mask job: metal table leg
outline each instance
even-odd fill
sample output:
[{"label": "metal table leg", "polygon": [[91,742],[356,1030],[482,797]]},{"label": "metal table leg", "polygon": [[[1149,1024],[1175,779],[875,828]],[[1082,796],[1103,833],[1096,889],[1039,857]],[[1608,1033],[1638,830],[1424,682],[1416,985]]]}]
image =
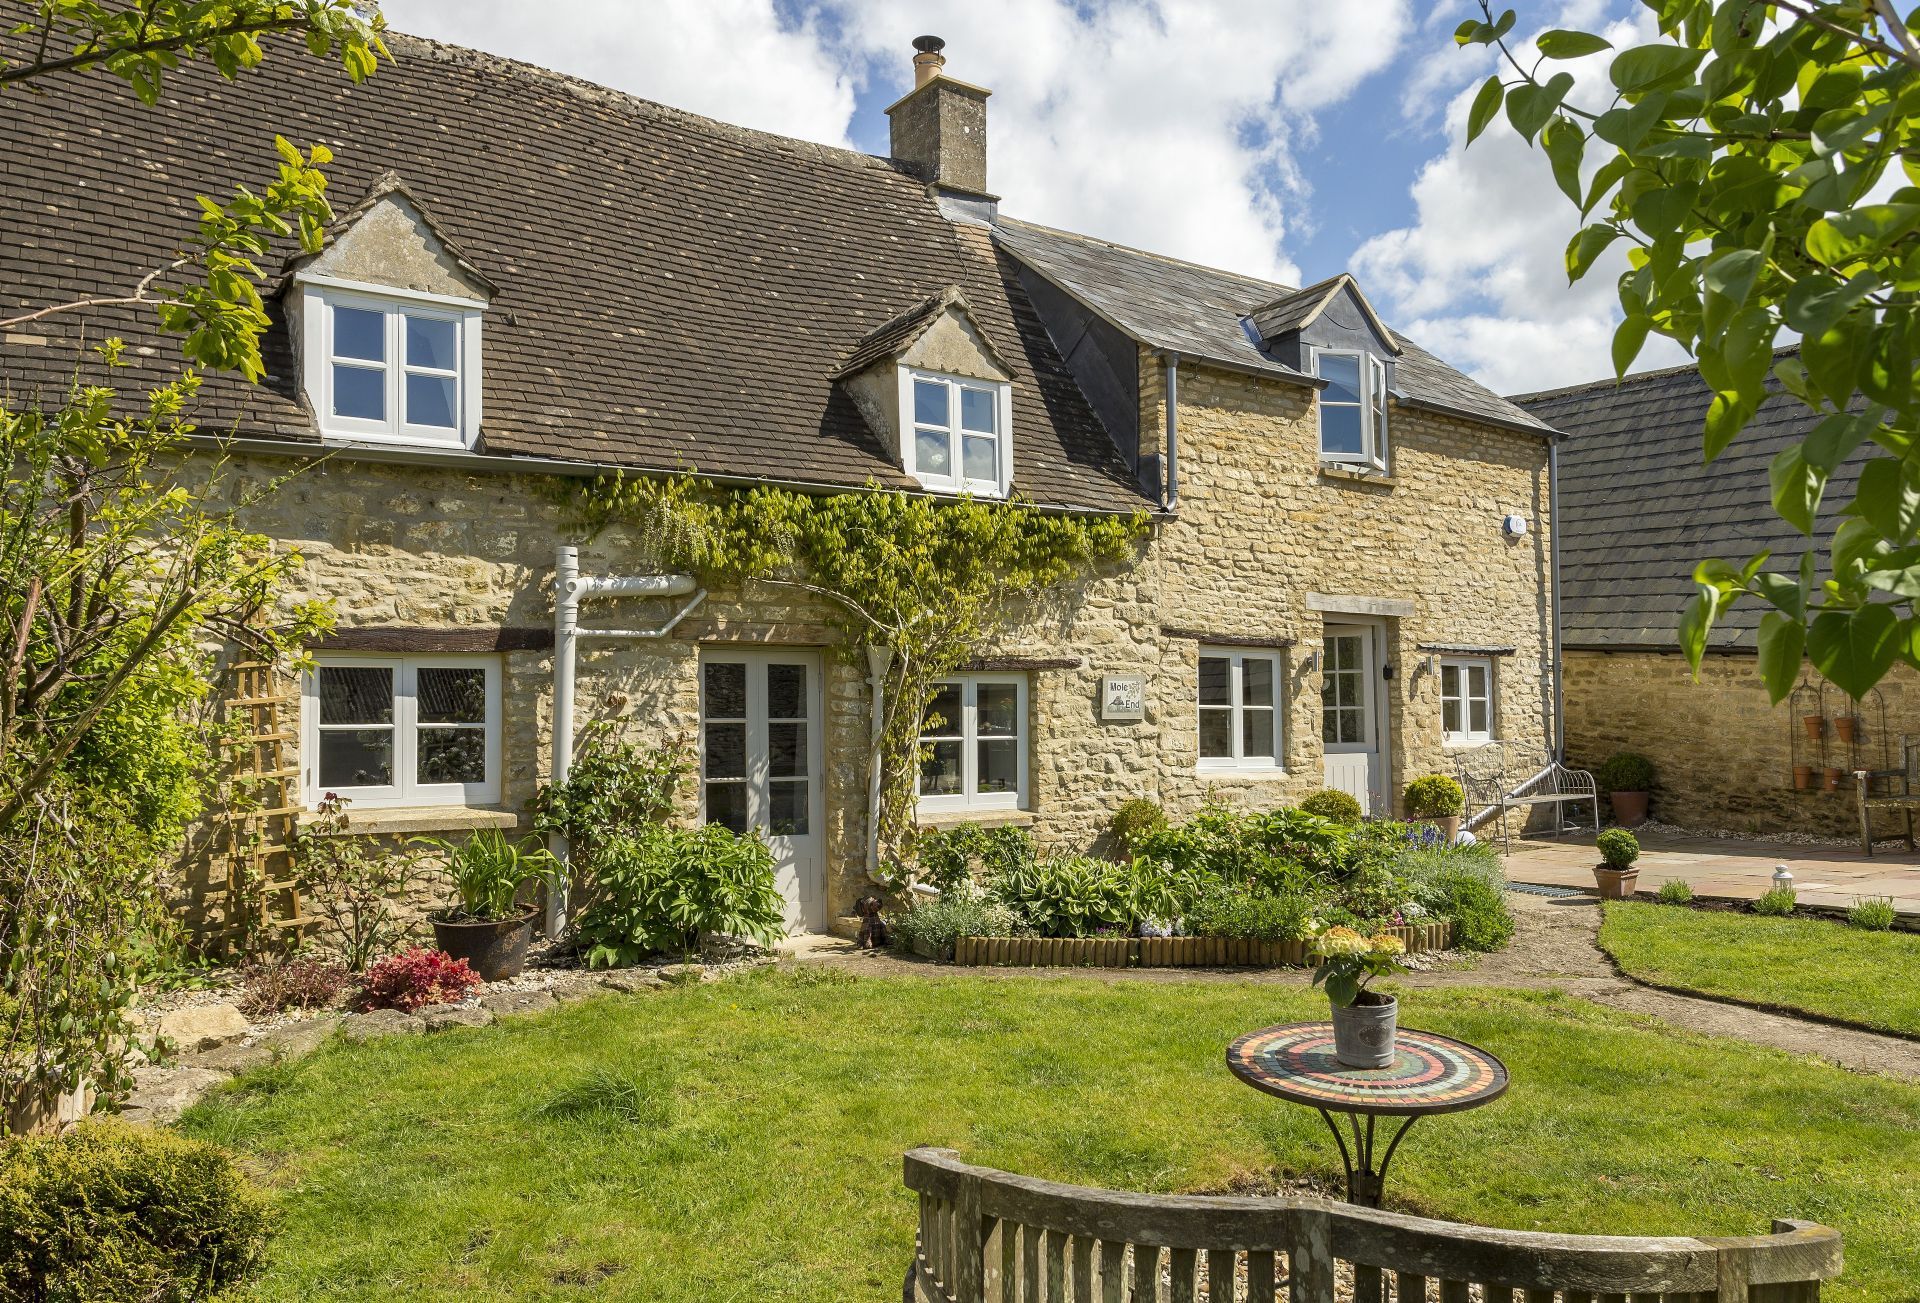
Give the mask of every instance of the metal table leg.
[{"label": "metal table leg", "polygon": [[1346,1114],[1353,1143],[1350,1147],[1330,1111],[1322,1107],[1319,1112],[1333,1133],[1341,1153],[1346,1177],[1347,1201],[1356,1205],[1375,1208],[1381,1207],[1385,1178],[1389,1164],[1401,1140],[1419,1115],[1407,1115],[1389,1141],[1376,1169],[1375,1163],[1376,1143],[1374,1115],[1366,1115],[1364,1128],[1359,1114]]}]

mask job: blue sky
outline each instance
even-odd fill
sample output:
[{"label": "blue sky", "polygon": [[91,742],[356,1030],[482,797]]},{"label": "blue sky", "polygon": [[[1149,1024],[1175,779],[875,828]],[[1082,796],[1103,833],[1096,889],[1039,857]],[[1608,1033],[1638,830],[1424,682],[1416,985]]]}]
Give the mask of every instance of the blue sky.
[{"label": "blue sky", "polygon": [[[910,85],[911,36],[930,31],[947,39],[948,74],[989,87],[989,182],[1011,214],[1290,284],[1349,269],[1394,326],[1503,393],[1549,387],[1608,374],[1607,344],[1615,318],[1610,267],[1568,288],[1560,258],[1577,216],[1548,180],[1544,159],[1498,127],[1468,151],[1461,144],[1466,99],[1492,66],[1488,51],[1455,47],[1451,31],[1475,6],[1459,0],[830,0],[386,0],[385,13],[397,28],[537,63],[729,122],[884,154],[887,105]],[[1604,31],[1626,45],[1652,36],[1638,0],[1519,0],[1518,43],[1557,25]],[[1603,60],[1573,66],[1583,88],[1605,78]],[[1649,350],[1644,366],[1677,362],[1677,354]]]}]

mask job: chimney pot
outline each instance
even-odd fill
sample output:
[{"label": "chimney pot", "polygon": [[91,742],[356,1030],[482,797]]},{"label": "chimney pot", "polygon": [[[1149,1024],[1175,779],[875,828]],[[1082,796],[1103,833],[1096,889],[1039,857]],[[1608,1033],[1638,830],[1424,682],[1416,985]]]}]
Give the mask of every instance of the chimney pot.
[{"label": "chimney pot", "polygon": [[914,38],[912,44],[917,52],[913,60],[916,90],[938,75],[945,62],[942,52],[945,43],[942,38],[932,35],[924,35]]}]

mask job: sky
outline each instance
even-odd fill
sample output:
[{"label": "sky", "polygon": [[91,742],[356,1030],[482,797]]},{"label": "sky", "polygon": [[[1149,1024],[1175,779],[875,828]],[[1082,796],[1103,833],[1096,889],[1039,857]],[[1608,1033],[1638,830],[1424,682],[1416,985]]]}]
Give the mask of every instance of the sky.
[{"label": "sky", "polygon": [[[523,60],[739,125],[880,154],[888,152],[885,107],[911,87],[911,38],[928,32],[946,39],[947,74],[989,89],[988,179],[1004,213],[1295,286],[1349,270],[1390,325],[1503,394],[1543,389],[1608,376],[1618,263],[1606,262],[1569,287],[1562,256],[1579,216],[1551,182],[1545,159],[1498,122],[1469,149],[1463,145],[1467,103],[1494,65],[1489,50],[1454,45],[1452,30],[1478,7],[1469,0],[734,0],[384,0],[386,19],[398,29]],[[1654,35],[1639,0],[1511,0],[1521,15],[1514,34],[1522,54],[1538,32],[1570,25],[1634,45]],[[1571,101],[1605,84],[1605,55],[1565,65],[1578,79]],[[1676,345],[1654,340],[1635,369],[1684,362]]]}]

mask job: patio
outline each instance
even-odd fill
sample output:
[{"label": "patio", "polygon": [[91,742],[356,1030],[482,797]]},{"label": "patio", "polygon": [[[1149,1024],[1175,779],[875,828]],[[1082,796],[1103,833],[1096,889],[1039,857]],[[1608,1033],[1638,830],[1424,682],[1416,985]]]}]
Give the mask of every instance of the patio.
[{"label": "patio", "polygon": [[[1650,893],[1672,878],[1685,880],[1699,896],[1755,900],[1771,887],[1775,865],[1785,863],[1793,874],[1800,904],[1845,909],[1858,897],[1889,896],[1899,914],[1920,917],[1920,855],[1891,845],[1871,859],[1851,848],[1646,833],[1640,836],[1639,890]],[[1591,868],[1598,858],[1589,835],[1583,838],[1517,840],[1504,862],[1510,882],[1592,889]]]}]

